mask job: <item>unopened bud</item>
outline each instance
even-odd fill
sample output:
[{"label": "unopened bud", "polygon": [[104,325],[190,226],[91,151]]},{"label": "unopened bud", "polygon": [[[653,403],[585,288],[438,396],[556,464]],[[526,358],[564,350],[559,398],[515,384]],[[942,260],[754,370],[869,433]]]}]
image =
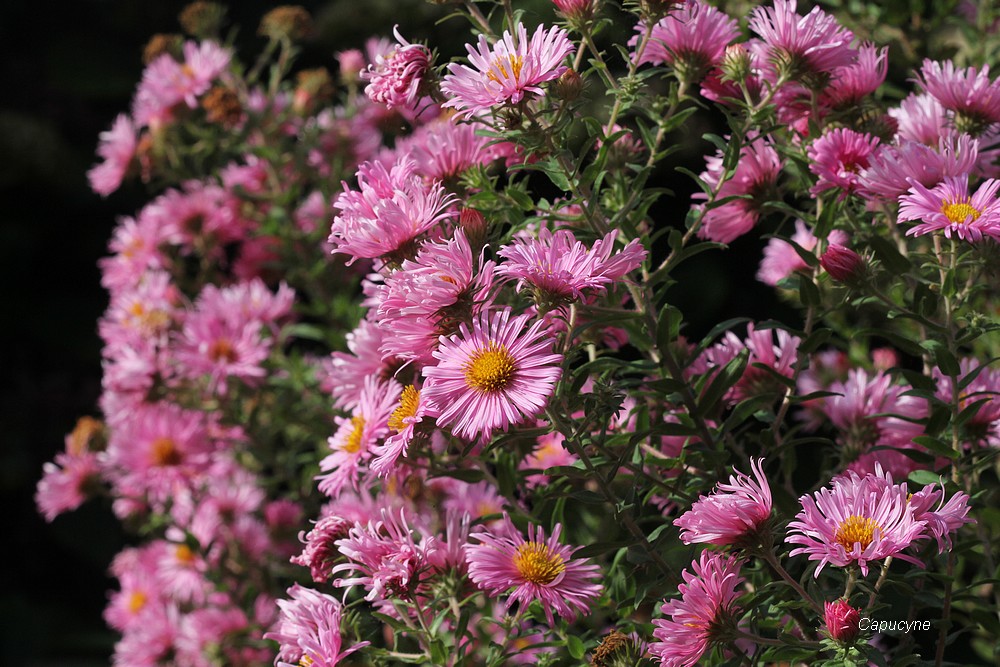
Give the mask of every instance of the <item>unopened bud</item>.
[{"label": "unopened bud", "polygon": [[898,353],[891,348],[877,348],[871,352],[873,365],[878,370],[886,371],[894,367],[898,366],[900,362]]},{"label": "unopened bud", "polygon": [[218,34],[225,19],[226,9],[223,5],[214,2],[198,1],[186,6],[179,15],[178,20],[183,30],[189,35],[200,38],[212,37]]},{"label": "unopened bud", "polygon": [[598,0],[553,0],[553,3],[559,13],[573,26],[579,26],[583,25],[591,19],[597,10]]},{"label": "unopened bud", "polygon": [[467,238],[474,253],[478,253],[486,243],[488,232],[488,224],[482,213],[477,210],[469,208],[463,208],[460,214],[459,223]]},{"label": "unopened bud", "polygon": [[579,97],[583,87],[583,81],[580,75],[572,69],[567,69],[558,79],[555,85],[555,91],[557,96],[561,99],[567,101],[573,101]]},{"label": "unopened bud", "polygon": [[860,610],[851,606],[845,599],[839,599],[834,602],[825,602],[825,612],[824,617],[828,634],[834,640],[844,644],[849,644],[853,642],[859,633]]},{"label": "unopened bud", "polygon": [[365,70],[367,65],[365,58],[361,51],[357,49],[351,49],[337,54],[340,71],[341,80],[346,84],[354,84],[359,81],[361,72]]},{"label": "unopened bud", "polygon": [[832,242],[820,258],[820,264],[834,280],[844,283],[852,282],[861,278],[865,267],[864,260],[853,250]]},{"label": "unopened bud", "polygon": [[653,665],[652,661],[644,657],[646,649],[643,643],[616,630],[614,630],[604,637],[591,656],[591,667],[644,667]]},{"label": "unopened bud", "polygon": [[176,59],[180,59],[183,51],[183,37],[178,34],[166,34],[160,33],[152,36],[143,49],[143,63],[147,65],[156,59],[161,55],[168,54]]},{"label": "unopened bud", "polygon": [[310,14],[303,6],[293,5],[278,6],[263,16],[258,31],[259,35],[277,40],[285,39],[294,42],[300,41],[310,36],[313,29],[313,22]]},{"label": "unopened bud", "polygon": [[724,80],[730,81],[738,83],[746,80],[751,74],[751,55],[741,43],[735,43],[726,47],[724,53],[721,65]]},{"label": "unopened bud", "polygon": [[297,75],[297,83],[293,98],[293,108],[300,114],[304,115],[310,113],[318,101],[325,100],[333,96],[334,88],[329,71],[322,67],[300,71]]}]

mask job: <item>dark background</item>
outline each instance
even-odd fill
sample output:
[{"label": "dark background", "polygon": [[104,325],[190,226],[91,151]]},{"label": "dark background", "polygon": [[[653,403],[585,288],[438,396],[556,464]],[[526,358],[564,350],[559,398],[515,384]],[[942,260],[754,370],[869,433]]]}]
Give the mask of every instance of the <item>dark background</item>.
[{"label": "dark background", "polygon": [[[94,162],[98,137],[128,105],[142,71],[141,48],[154,32],[180,32],[175,18],[186,2],[119,0],[4,0],[0,20],[0,285],[4,285],[0,316],[0,503],[5,521],[0,551],[0,664],[24,667],[106,665],[115,639],[100,617],[113,582],[105,575],[112,556],[128,541],[106,504],[92,502],[47,524],[36,512],[32,496],[44,462],[52,459],[80,415],[97,415],[101,368],[97,321],[108,303],[95,262],[104,255],[116,216],[134,214],[148,198],[141,186],[131,183],[104,200],[90,191],[84,173]],[[389,33],[396,22],[410,40],[430,40],[445,58],[464,53],[467,29],[459,18],[434,26],[447,9],[417,1],[302,2],[318,18],[318,38],[305,49],[303,64],[336,68],[333,52],[362,45],[365,36]],[[695,330],[726,316],[777,317],[773,292],[753,280],[761,241],[740,241],[730,253],[705,255],[690,288],[675,290],[682,309],[695,316]],[[237,46],[244,63],[262,46],[254,32],[260,16],[278,3],[242,0],[230,7],[231,23],[242,25]],[[677,184],[678,198],[665,203],[658,214],[682,221],[691,182],[682,176]],[[547,1],[530,4],[542,15],[528,20],[551,20]],[[689,167],[701,171],[700,158]]]}]

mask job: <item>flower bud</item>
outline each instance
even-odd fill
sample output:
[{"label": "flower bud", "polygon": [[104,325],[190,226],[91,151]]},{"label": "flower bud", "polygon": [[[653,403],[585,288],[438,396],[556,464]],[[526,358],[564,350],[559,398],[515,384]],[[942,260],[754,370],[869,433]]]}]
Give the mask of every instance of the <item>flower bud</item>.
[{"label": "flower bud", "polygon": [[553,3],[558,13],[564,17],[571,25],[576,26],[583,25],[592,18],[597,9],[598,0],[553,0]]},{"label": "flower bud", "polygon": [[480,251],[485,244],[488,236],[488,224],[482,213],[477,210],[469,208],[463,208],[460,213],[459,224],[465,233],[471,247],[476,254]]},{"label": "flower bud", "polygon": [[159,57],[160,55],[167,54],[179,60],[183,58],[182,53],[184,38],[178,34],[169,34],[159,33],[153,35],[144,47],[142,59],[144,64],[148,65]]},{"label": "flower bud", "polygon": [[652,661],[644,657],[646,650],[644,643],[616,630],[614,630],[604,637],[591,656],[591,667],[644,667],[653,665]]},{"label": "flower bud", "polygon": [[210,89],[201,102],[202,106],[205,110],[207,122],[218,124],[224,127],[232,127],[239,123],[243,115],[243,109],[237,93],[228,87],[217,86]]},{"label": "flower bud", "polygon": [[212,2],[198,1],[185,6],[178,17],[178,21],[185,32],[193,37],[204,38],[211,37],[218,34],[225,19],[226,9],[222,4]]},{"label": "flower bud", "polygon": [[313,26],[312,17],[306,9],[297,5],[278,6],[266,14],[262,18],[257,34],[273,39],[286,39],[293,42],[300,41],[308,37],[312,32]]},{"label": "flower bud", "polygon": [[724,53],[721,65],[724,80],[730,81],[738,83],[744,81],[750,77],[751,73],[751,55],[741,43],[734,43],[726,47]]},{"label": "flower bud", "polygon": [[361,51],[357,49],[350,49],[350,50],[339,52],[337,56],[340,69],[340,77],[342,82],[348,85],[357,83],[360,79],[361,72],[365,70],[367,65],[365,58]]},{"label": "flower bud", "polygon": [[865,268],[863,259],[853,250],[832,242],[820,258],[820,264],[835,281],[846,283],[852,282],[861,278]]},{"label": "flower bud", "polygon": [[851,606],[845,599],[839,599],[834,602],[825,602],[825,611],[824,615],[827,632],[832,639],[844,644],[852,643],[859,633],[860,610]]},{"label": "flower bud", "polygon": [[333,96],[334,88],[330,74],[324,67],[300,71],[296,77],[296,86],[293,96],[292,107],[298,113],[304,115],[311,113],[319,101],[324,101]]},{"label": "flower bud", "polygon": [[578,98],[583,88],[583,82],[581,77],[577,72],[572,69],[567,69],[557,80],[555,86],[555,93],[561,99],[567,101],[572,101]]}]

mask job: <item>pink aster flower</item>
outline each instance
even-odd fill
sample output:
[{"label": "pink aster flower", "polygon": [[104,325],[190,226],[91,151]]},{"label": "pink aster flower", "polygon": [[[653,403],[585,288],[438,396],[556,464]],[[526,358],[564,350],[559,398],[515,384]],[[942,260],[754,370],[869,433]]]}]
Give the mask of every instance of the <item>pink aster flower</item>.
[{"label": "pink aster flower", "polygon": [[337,515],[328,515],[319,519],[310,531],[300,533],[300,539],[305,545],[302,553],[291,558],[289,562],[309,568],[312,579],[319,584],[327,581],[331,575],[332,567],[341,556],[336,546],[336,541],[346,537],[351,527],[352,523]]},{"label": "pink aster flower", "polygon": [[145,70],[134,100],[133,116],[140,127],[171,119],[173,107],[183,101],[190,108],[196,108],[198,104],[197,98],[208,90],[214,80],[225,71],[231,60],[231,53],[212,41],[197,42],[189,41],[183,45],[184,63],[179,63],[168,54],[163,54],[153,61]]},{"label": "pink aster flower", "polygon": [[790,552],[791,556],[806,554],[809,560],[820,561],[814,575],[818,576],[827,563],[841,568],[856,563],[865,577],[868,573],[869,563],[893,556],[921,566],[920,560],[901,552],[924,534],[925,522],[916,519],[905,484],[893,485],[884,483],[880,467],[875,473],[863,477],[852,471],[833,480],[831,487],[821,489],[812,496],[806,495],[799,498],[803,508],[789,525],[785,542],[801,545]]},{"label": "pink aster flower", "polygon": [[879,138],[844,128],[838,128],[826,133],[812,144],[807,151],[810,161],[809,168],[818,178],[818,182],[810,190],[811,194],[816,195],[829,189],[838,188],[842,191],[838,198],[842,198],[858,189],[859,182],[858,172],[868,167],[871,156],[876,153],[880,143]]},{"label": "pink aster flower", "polygon": [[664,602],[660,609],[664,617],[653,619],[655,641],[649,647],[650,653],[661,661],[662,667],[693,667],[714,645],[731,641],[735,636],[737,616],[740,610],[736,602],[740,595],[738,588],[744,580],[740,575],[742,560],[705,549],[698,560],[692,562],[693,573],[686,569],[682,572],[683,583],[677,587],[682,598]]},{"label": "pink aster flower", "polygon": [[740,379],[726,392],[726,400],[733,404],[745,399],[765,394],[783,394],[789,389],[774,377],[775,373],[791,379],[798,356],[799,338],[791,335],[786,330],[755,329],[754,324],[747,324],[747,339],[742,340],[731,331],[718,343],[707,349],[702,357],[708,365],[708,372],[716,372],[746,350],[748,356],[747,365]]},{"label": "pink aster flower", "polygon": [[963,240],[971,242],[981,241],[985,235],[1000,240],[1000,199],[996,198],[1000,186],[1000,180],[990,179],[981,184],[974,194],[969,195],[968,177],[946,177],[941,184],[930,190],[913,180],[908,194],[900,198],[899,221],[920,221],[907,231],[907,235],[921,235],[943,230],[945,237],[951,238],[953,234]]},{"label": "pink aster flower", "polygon": [[856,59],[852,64],[835,69],[830,84],[821,91],[823,105],[836,108],[844,108],[858,103],[866,96],[874,92],[885,80],[887,73],[887,48],[877,49],[873,44],[864,44],[859,48]]},{"label": "pink aster flower", "polygon": [[[726,49],[741,33],[736,20],[701,0],[688,0],[679,8],[671,12],[655,25],[639,63],[668,64],[685,70],[695,78],[712,67],[720,64]],[[645,23],[641,22],[635,29],[641,36],[647,30]],[[629,43],[634,49],[640,39],[634,36]]]},{"label": "pink aster flower", "polygon": [[869,166],[858,173],[858,194],[871,201],[894,201],[909,191],[911,179],[928,188],[933,188],[942,182],[945,177],[959,177],[974,171],[979,161],[979,142],[965,133],[957,136],[943,137],[935,147],[904,139],[896,145],[886,145],[869,157]]},{"label": "pink aster flower", "polygon": [[350,418],[337,417],[338,431],[328,440],[332,453],[320,461],[320,468],[325,474],[318,476],[320,491],[334,498],[349,484],[356,489],[360,467],[371,458],[372,451],[378,441],[387,434],[389,417],[395,408],[402,388],[393,379],[385,382],[374,376],[369,376],[361,393],[358,404]]},{"label": "pink aster flower", "polygon": [[597,240],[589,249],[568,230],[562,229],[552,232],[547,227],[539,231],[537,240],[516,238],[508,245],[502,247],[497,253],[506,260],[497,267],[496,274],[508,280],[517,279],[519,291],[526,283],[537,290],[549,300],[558,303],[605,292],[608,285],[614,283],[639,266],[647,253],[637,238],[612,255],[617,229]]},{"label": "pink aster flower", "polygon": [[943,107],[980,126],[1000,122],[1000,80],[990,81],[988,64],[977,71],[973,66],[961,71],[949,60],[943,63],[925,59],[922,65],[917,81],[925,91],[939,101]]},{"label": "pink aster flower", "polygon": [[[809,267],[790,242],[778,237],[770,239],[763,252],[764,256],[756,275],[757,279],[766,284],[776,286],[782,280],[797,271],[807,271]],[[818,241],[802,220],[795,220],[796,231],[790,239],[793,243],[803,250],[811,252],[816,248]],[[848,240],[847,234],[840,230],[832,230],[827,238],[828,244],[846,244]]]},{"label": "pink aster flower", "polygon": [[578,461],[578,457],[563,446],[564,437],[561,433],[554,431],[537,438],[537,445],[527,457],[519,464],[519,470],[539,472],[525,476],[525,484],[529,489],[548,485],[551,477],[541,472],[548,468],[559,466],[571,466]]},{"label": "pink aster flower", "polygon": [[[747,137],[748,143],[742,147],[739,161],[732,176],[720,186],[716,200],[745,195],[750,197],[737,199],[705,209],[698,233],[699,237],[722,243],[729,243],[751,230],[759,219],[760,206],[777,182],[782,166],[782,160],[769,141],[765,137]],[[707,170],[699,176],[710,186],[715,188],[726,172],[723,166],[723,157],[721,153],[706,159]],[[692,194],[692,199],[703,200],[709,197],[703,192]],[[698,204],[698,208],[705,208],[705,204]]]},{"label": "pink aster flower", "polygon": [[179,339],[176,353],[183,376],[196,380],[207,375],[209,391],[226,395],[229,378],[237,378],[248,384],[253,384],[266,373],[262,365],[269,355],[271,344],[270,340],[261,336],[261,324],[252,320],[237,324],[222,318],[211,312],[194,311],[186,320]]},{"label": "pink aster flower", "polygon": [[38,482],[35,501],[40,511],[47,521],[51,522],[60,514],[77,508],[85,502],[100,479],[101,470],[96,453],[88,451],[72,452],[68,451],[56,454],[54,462],[46,462],[43,467],[43,476]]},{"label": "pink aster flower", "polygon": [[408,385],[403,388],[399,398],[399,403],[388,419],[387,425],[393,433],[383,443],[372,450],[373,460],[370,467],[373,472],[383,477],[396,468],[398,459],[406,455],[410,444],[416,435],[416,429],[425,417],[434,417],[425,400],[421,400],[421,392],[413,385]]},{"label": "pink aster flower", "polygon": [[564,29],[555,27],[549,29],[539,26],[529,41],[524,25],[519,23],[516,28],[516,39],[507,30],[500,41],[491,48],[484,35],[480,35],[477,48],[466,45],[472,67],[455,63],[450,64],[441,86],[443,92],[450,98],[443,105],[455,108],[467,118],[502,104],[518,104],[528,95],[544,96],[540,84],[558,78],[567,68],[560,64],[574,48]]},{"label": "pink aster flower", "polygon": [[770,488],[761,466],[764,459],[750,460],[754,479],[736,470],[736,475],[730,477],[729,483],[719,483],[715,492],[708,496],[701,496],[690,509],[674,521],[674,525],[681,529],[680,537],[685,544],[708,543],[723,546],[752,543],[769,518],[772,506]]},{"label": "pink aster flower", "polygon": [[940,552],[950,551],[952,547],[952,535],[962,526],[968,523],[974,523],[973,519],[967,517],[969,496],[959,490],[945,502],[944,489],[936,484],[930,484],[910,496],[910,500],[916,520],[926,522],[925,537],[932,537],[937,541]]},{"label": "pink aster flower", "polygon": [[346,537],[336,542],[340,552],[348,561],[332,567],[332,573],[349,572],[355,576],[347,578],[338,578],[333,583],[336,587],[349,588],[359,584],[369,591],[364,598],[369,601],[384,600],[392,598],[412,600],[423,591],[429,572],[429,564],[439,547],[436,538],[424,536],[417,540],[412,529],[408,524],[403,510],[396,511],[383,509],[381,513],[381,520],[364,525],[356,522]]},{"label": "pink aster flower", "polygon": [[[956,378],[963,387],[958,393],[960,410],[966,410],[978,403],[978,407],[963,423],[963,440],[983,446],[1000,447],[1000,369],[981,366],[978,361],[966,358],[960,360],[960,375]],[[937,397],[946,404],[952,401],[953,379],[934,368],[933,377],[937,385]]]},{"label": "pink aster flower", "polygon": [[427,178],[447,181],[455,179],[473,166],[488,164],[500,155],[498,149],[491,144],[491,138],[476,133],[480,126],[472,123],[458,122],[456,117],[445,114],[438,119],[420,126],[410,136],[397,139],[396,145],[400,153],[408,154],[417,164],[416,172]]},{"label": "pink aster flower", "polygon": [[276,603],[281,610],[279,619],[273,630],[265,634],[264,638],[279,642],[279,652],[275,662],[276,667],[295,667],[308,664],[313,667],[333,667],[344,662],[345,657],[370,643],[361,642],[345,650],[341,627],[344,606],[333,597],[296,584],[287,590],[290,599],[280,600]]},{"label": "pink aster flower", "polygon": [[431,53],[427,47],[421,44],[412,44],[403,39],[396,25],[393,31],[399,45],[390,51],[377,55],[373,64],[369,65],[367,70],[361,73],[360,78],[369,82],[364,91],[372,101],[385,105],[391,110],[394,106],[413,108],[418,100],[425,75],[430,67]]},{"label": "pink aster flower", "polygon": [[422,369],[426,381],[423,391],[430,406],[439,412],[436,423],[440,426],[452,425],[453,434],[472,440],[480,433],[485,441],[495,429],[507,430],[510,425],[521,423],[541,413],[561,374],[562,355],[552,353],[553,340],[548,335],[541,320],[537,320],[528,328],[529,315],[523,314],[511,318],[510,307],[497,311],[484,311],[474,319],[471,330],[462,322],[458,334],[441,338],[439,348],[433,352],[439,364]]},{"label": "pink aster flower", "polygon": [[366,162],[358,168],[358,190],[353,190],[345,183],[334,205],[341,211],[334,219],[329,240],[335,248],[334,253],[343,253],[350,257],[349,264],[360,258],[377,258],[410,251],[416,238],[449,217],[447,209],[456,201],[454,195],[447,194],[440,183],[427,184],[415,173],[416,165],[409,157],[397,161],[388,171],[382,162]]},{"label": "pink aster flower", "polygon": [[934,147],[948,131],[950,124],[946,111],[939,101],[929,94],[911,94],[901,101],[898,108],[892,108],[888,110],[889,115],[895,119],[898,125],[897,136],[899,140],[907,140]]},{"label": "pink aster flower", "polygon": [[353,410],[357,405],[367,376],[389,376],[393,359],[384,360],[380,349],[384,335],[383,330],[370,320],[361,320],[356,328],[345,336],[348,352],[333,352],[327,364],[323,364],[320,382],[323,389],[330,392],[334,399],[334,407],[345,410]]},{"label": "pink aster flower", "polygon": [[561,524],[557,524],[547,540],[542,527],[529,523],[527,540],[505,514],[503,526],[495,531],[484,530],[470,535],[480,543],[466,545],[466,556],[469,567],[469,577],[478,587],[492,595],[508,593],[506,608],[510,609],[516,601],[522,609],[536,599],[541,603],[550,626],[554,625],[554,612],[571,621],[580,613],[587,613],[592,603],[601,593],[602,585],[595,583],[600,571],[598,566],[581,559],[571,559],[572,554],[578,549],[560,544]]},{"label": "pink aster flower", "polygon": [[127,115],[121,113],[113,123],[111,129],[99,135],[100,143],[96,152],[104,161],[87,172],[87,176],[93,191],[105,197],[117,190],[129,169],[136,152],[137,143],[135,126]]},{"label": "pink aster flower", "polygon": [[850,65],[856,55],[856,50],[852,47],[853,33],[840,25],[834,17],[815,7],[805,17],[796,14],[797,0],[775,0],[772,7],[757,7],[752,11],[748,27],[760,36],[768,60],[778,72],[784,67],[789,74],[829,74],[839,67]]}]

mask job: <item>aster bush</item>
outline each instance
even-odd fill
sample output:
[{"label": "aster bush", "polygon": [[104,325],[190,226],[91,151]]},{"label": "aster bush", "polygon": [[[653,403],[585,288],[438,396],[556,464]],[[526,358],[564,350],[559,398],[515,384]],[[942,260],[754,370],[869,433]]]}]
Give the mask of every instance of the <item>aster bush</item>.
[{"label": "aster bush", "polygon": [[[185,12],[190,37],[154,41],[131,109],[102,134],[90,184],[104,196],[131,178],[149,186],[149,204],[118,224],[101,267],[110,305],[99,326],[104,345],[103,419],[83,418],[39,483],[38,506],[48,520],[101,495],[137,539],[115,559],[107,622],[123,634],[113,657],[118,665],[434,665],[996,664],[1000,598],[995,589],[1000,530],[996,511],[1000,438],[1000,323],[995,305],[1000,239],[1000,83],[989,76],[1000,40],[989,3],[938,7],[907,28],[902,2],[861,12],[856,4],[738,3],[572,0],[526,3],[457,2],[445,25],[471,30],[465,53],[441,54],[407,26],[339,55],[340,76],[295,67],[296,43],[310,33],[304,9],[279,6],[262,19],[265,52],[249,67],[220,32],[222,7],[202,1]],[[751,252],[758,280],[776,294],[774,315],[749,319],[746,303],[705,324],[712,268]]]}]

